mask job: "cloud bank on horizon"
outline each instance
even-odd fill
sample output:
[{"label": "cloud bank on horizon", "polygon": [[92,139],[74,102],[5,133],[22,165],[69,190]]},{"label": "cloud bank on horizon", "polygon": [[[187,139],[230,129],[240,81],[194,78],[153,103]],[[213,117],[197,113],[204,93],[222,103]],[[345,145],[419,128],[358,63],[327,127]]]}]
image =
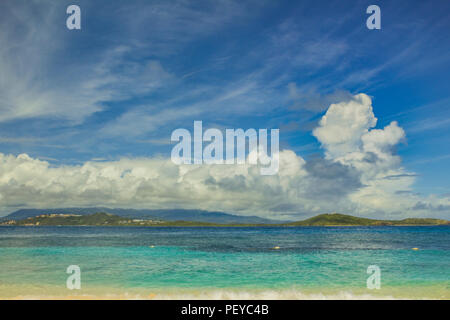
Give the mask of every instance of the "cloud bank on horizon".
[{"label": "cloud bank on horizon", "polygon": [[[81,30],[68,30],[65,25],[67,1],[3,0],[0,4],[0,215],[25,207],[105,206],[143,208],[195,208],[286,219],[293,219],[334,211],[370,217],[395,218],[411,216],[450,218],[450,155],[446,147],[450,139],[450,82],[448,78],[450,42],[448,38],[450,3],[402,0],[381,4],[382,30],[368,30],[365,23],[368,0],[359,0],[351,4],[338,0],[289,2],[224,0],[220,1],[143,1],[77,1],[82,15]],[[206,128],[280,128],[280,168],[277,175],[263,177],[255,166],[176,166],[170,160],[170,133],[177,128],[192,128],[193,120],[201,120]]]},{"label": "cloud bank on horizon", "polygon": [[406,136],[395,120],[382,129],[374,129],[377,120],[373,112],[371,98],[364,94],[357,94],[350,100],[330,105],[312,134],[319,140],[325,151],[325,157],[307,160],[288,149],[280,151],[280,166],[278,174],[273,176],[261,176],[257,167],[250,165],[175,165],[170,159],[158,157],[99,162],[88,162],[80,166],[51,167],[48,162],[32,158],[25,154],[16,156],[0,154],[0,200],[4,208],[22,205],[40,208],[103,205],[117,207],[152,208],[191,208],[222,211],[252,215],[256,213],[262,216],[281,219],[293,219],[325,212],[342,212],[364,216],[397,218],[408,217],[444,217],[450,213],[450,202],[448,198],[424,197],[413,193],[412,185],[416,174],[402,169],[400,158],[394,152],[394,147]]}]

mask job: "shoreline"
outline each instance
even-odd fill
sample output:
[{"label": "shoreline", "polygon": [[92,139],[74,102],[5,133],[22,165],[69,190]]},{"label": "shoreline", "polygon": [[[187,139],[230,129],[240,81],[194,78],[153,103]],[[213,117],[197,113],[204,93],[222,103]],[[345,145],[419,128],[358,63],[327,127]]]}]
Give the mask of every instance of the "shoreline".
[{"label": "shoreline", "polygon": [[105,287],[90,287],[79,290],[70,290],[60,287],[48,285],[31,287],[22,285],[0,285],[0,300],[423,300],[427,299],[436,300],[450,300],[450,291],[444,285],[424,286],[388,287],[378,290],[370,290],[363,288],[337,288],[333,289],[323,288],[309,288],[303,289],[287,288],[283,289],[263,288],[258,289],[238,288],[194,288],[190,289],[182,288],[127,288]]},{"label": "shoreline", "polygon": [[436,225],[425,224],[421,225],[417,224],[391,225],[273,225],[269,224],[265,225],[264,224],[258,225],[244,225],[246,224],[238,225],[200,225],[176,225],[178,224],[171,225],[165,224],[167,225],[4,225],[0,224],[0,227],[110,227],[120,227],[153,228],[157,227],[166,228],[170,227],[189,228],[206,228],[210,227],[213,228],[257,228],[261,227],[280,228],[301,228],[308,227],[306,228],[315,227],[376,227],[441,227],[443,226],[450,227],[450,224],[434,224]]}]

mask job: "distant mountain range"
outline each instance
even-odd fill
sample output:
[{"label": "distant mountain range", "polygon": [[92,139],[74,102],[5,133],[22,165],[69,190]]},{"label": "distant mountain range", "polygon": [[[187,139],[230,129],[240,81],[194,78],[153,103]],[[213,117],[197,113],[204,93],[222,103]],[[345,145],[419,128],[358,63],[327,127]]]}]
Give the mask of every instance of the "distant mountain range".
[{"label": "distant mountain range", "polygon": [[340,214],[322,214],[302,221],[287,223],[268,224],[246,223],[217,223],[179,220],[175,221],[169,221],[142,219],[133,219],[109,213],[100,212],[98,213],[81,215],[72,213],[68,214],[59,213],[43,214],[18,220],[7,220],[0,225],[27,226],[125,226],[148,227],[159,226],[164,227],[168,226],[175,227],[185,226],[194,227],[236,227],[240,226],[251,227],[265,226],[266,227],[290,227],[323,226],[420,226],[443,225],[449,225],[450,222],[446,220],[423,218],[412,218],[400,220],[378,220],[363,218]]},{"label": "distant mountain range", "polygon": [[287,222],[288,221],[282,221],[267,219],[255,216],[241,216],[220,212],[199,210],[177,209],[125,209],[117,208],[95,207],[89,208],[66,208],[44,209],[20,209],[6,216],[1,220],[19,220],[40,215],[55,214],[65,214],[88,215],[101,212],[113,214],[122,217],[133,219],[148,219],[170,221],[191,221],[224,224],[271,224]]}]

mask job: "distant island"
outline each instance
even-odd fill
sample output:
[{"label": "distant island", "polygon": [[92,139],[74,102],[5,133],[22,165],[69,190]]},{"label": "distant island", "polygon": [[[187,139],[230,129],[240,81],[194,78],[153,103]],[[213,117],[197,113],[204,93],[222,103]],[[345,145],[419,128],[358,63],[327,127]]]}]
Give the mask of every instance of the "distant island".
[{"label": "distant island", "polygon": [[31,217],[35,217],[40,215],[59,214],[82,215],[89,215],[102,212],[115,215],[132,220],[134,219],[141,220],[180,221],[178,220],[189,221],[204,222],[222,224],[272,224],[289,222],[293,221],[285,221],[275,220],[254,216],[244,216],[218,211],[210,211],[195,209],[181,209],[177,208],[169,209],[140,209],[118,208],[96,207],[73,207],[69,208],[58,208],[36,209],[31,208],[25,209],[19,209],[0,219],[0,222],[7,220],[20,220]]},{"label": "distant island", "polygon": [[301,221],[285,223],[264,224],[246,223],[219,223],[177,220],[179,221],[169,221],[150,219],[134,219],[103,212],[84,215],[77,214],[63,213],[40,214],[42,215],[15,220],[7,220],[0,223],[1,226],[109,226],[162,227],[287,227],[310,226],[327,226],[331,227],[336,226],[421,226],[444,225],[450,225],[450,221],[441,219],[421,218],[409,218],[401,220],[380,220],[363,218],[337,213],[323,214]]}]

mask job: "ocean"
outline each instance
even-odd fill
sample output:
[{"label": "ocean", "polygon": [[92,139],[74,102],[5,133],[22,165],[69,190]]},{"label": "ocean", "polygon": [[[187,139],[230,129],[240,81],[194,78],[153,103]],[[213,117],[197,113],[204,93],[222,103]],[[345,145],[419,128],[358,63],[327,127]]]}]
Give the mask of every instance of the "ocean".
[{"label": "ocean", "polygon": [[[450,226],[398,227],[230,227],[225,228],[207,227],[23,227],[0,227],[0,299],[51,298],[100,299],[104,298],[145,299],[380,299],[424,298],[439,299],[450,299]],[[66,286],[68,265],[80,266],[81,273],[81,290],[69,290]],[[367,289],[368,266],[378,266],[380,271],[380,289]]]}]

